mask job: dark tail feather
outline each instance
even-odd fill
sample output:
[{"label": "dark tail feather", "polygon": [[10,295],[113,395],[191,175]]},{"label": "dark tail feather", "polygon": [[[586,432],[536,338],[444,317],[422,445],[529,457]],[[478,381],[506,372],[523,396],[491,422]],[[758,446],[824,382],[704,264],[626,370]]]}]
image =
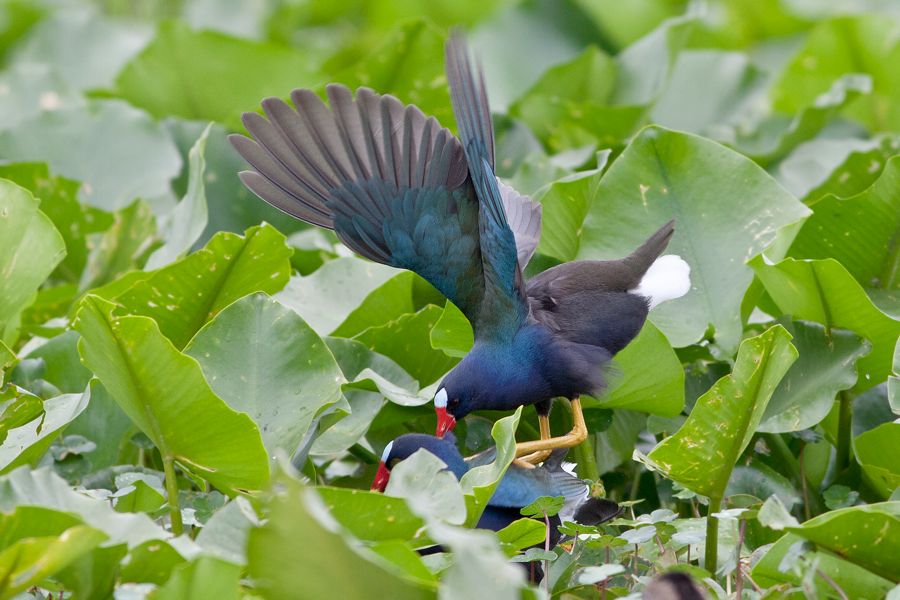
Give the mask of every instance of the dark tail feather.
[{"label": "dark tail feather", "polygon": [[624,508],[612,501],[602,498],[589,498],[579,506],[575,512],[574,517],[574,521],[583,525],[597,525],[611,520],[617,517],[624,512]]},{"label": "dark tail feather", "polygon": [[672,219],[664,225],[647,239],[644,243],[622,261],[628,266],[630,272],[637,274],[643,275],[666,248],[674,232],[675,219]]},{"label": "dark tail feather", "polygon": [[569,448],[556,448],[551,452],[550,456],[546,458],[542,466],[550,471],[561,470],[564,460],[568,453]]}]

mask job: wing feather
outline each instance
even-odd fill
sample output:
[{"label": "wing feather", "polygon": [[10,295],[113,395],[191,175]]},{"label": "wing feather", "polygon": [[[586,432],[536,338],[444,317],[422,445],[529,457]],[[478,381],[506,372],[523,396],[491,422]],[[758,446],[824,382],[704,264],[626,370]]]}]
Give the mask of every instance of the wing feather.
[{"label": "wing feather", "polygon": [[405,106],[392,96],[381,96],[363,87],[355,95],[345,86],[331,85],[326,88],[327,105],[311,90],[296,90],[290,95],[296,110],[275,97],[262,101],[265,117],[251,112],[243,119],[253,139],[232,135],[232,144],[254,169],[240,174],[249,189],[274,206],[304,221],[332,229],[350,249],[372,260],[419,273],[455,303],[475,324],[481,311],[484,285],[479,239],[479,203],[467,178],[468,170],[460,140],[414,106]]}]

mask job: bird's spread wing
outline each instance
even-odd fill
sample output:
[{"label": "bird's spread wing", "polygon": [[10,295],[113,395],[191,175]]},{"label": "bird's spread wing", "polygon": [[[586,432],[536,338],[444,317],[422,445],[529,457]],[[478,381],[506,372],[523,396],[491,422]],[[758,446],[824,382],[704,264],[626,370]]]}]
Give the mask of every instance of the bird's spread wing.
[{"label": "bird's spread wing", "polygon": [[542,209],[540,204],[529,197],[519,193],[513,188],[498,179],[498,184],[508,224],[514,235],[520,269],[524,270],[535,251],[540,240],[541,231]]},{"label": "bird's spread wing", "polygon": [[454,35],[447,41],[446,52],[447,72],[453,106],[471,180],[481,205],[479,216],[480,242],[484,276],[484,299],[479,317],[473,325],[478,338],[491,337],[508,338],[524,323],[528,310],[521,270],[519,266],[515,235],[510,227],[499,185],[494,173],[494,142],[488,102],[482,73],[473,68],[465,42],[460,35]]},{"label": "bird's spread wing", "polygon": [[262,104],[267,118],[255,113],[244,114],[244,124],[254,139],[236,135],[230,138],[234,146],[255,170],[241,173],[242,181],[263,200],[303,221],[333,229],[346,246],[374,261],[417,272],[455,303],[476,326],[482,312],[484,280],[480,246],[479,204],[467,177],[467,166],[459,140],[414,106],[405,106],[392,96],[381,96],[366,88],[358,89],[355,99],[348,88],[337,84],[326,87],[330,108],[311,90],[296,90],[291,95],[296,111],[278,98],[265,99]]},{"label": "bird's spread wing", "polygon": [[[521,508],[533,502],[542,496],[564,496],[568,504],[576,504],[588,494],[588,488],[581,479],[565,470],[563,460],[567,453],[567,449],[556,449],[542,466],[532,469],[524,469],[511,464],[488,503],[492,506]],[[492,447],[480,453],[464,459],[470,469],[489,464],[496,459],[496,448]]]}]

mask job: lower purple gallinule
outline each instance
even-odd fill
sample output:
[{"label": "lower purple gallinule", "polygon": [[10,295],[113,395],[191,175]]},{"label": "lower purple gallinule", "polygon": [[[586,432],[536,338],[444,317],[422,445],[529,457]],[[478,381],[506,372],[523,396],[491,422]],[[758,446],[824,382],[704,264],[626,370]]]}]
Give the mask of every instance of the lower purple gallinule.
[{"label": "lower purple gallinule", "polygon": [[[488,504],[488,508],[477,527],[498,530],[521,517],[519,510],[543,496],[564,496],[566,504],[559,514],[562,519],[571,520],[585,524],[596,524],[613,518],[621,512],[617,504],[606,499],[590,498],[588,486],[568,470],[568,465],[563,460],[568,451],[564,448],[553,451],[540,467],[528,468],[511,465],[497,487]],[[390,442],[384,449],[371,490],[384,491],[390,479],[391,469],[420,449],[428,451],[446,464],[446,468],[459,479],[472,468],[491,463],[497,455],[494,448],[464,459],[455,444],[452,434],[441,438],[424,434],[405,434]]]}]

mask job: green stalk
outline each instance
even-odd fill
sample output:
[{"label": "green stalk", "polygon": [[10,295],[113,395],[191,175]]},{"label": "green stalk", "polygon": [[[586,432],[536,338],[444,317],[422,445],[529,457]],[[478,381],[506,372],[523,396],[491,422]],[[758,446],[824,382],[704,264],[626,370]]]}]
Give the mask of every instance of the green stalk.
[{"label": "green stalk", "polygon": [[720,511],[722,498],[710,498],[707,514],[707,519],[704,566],[711,574],[714,580],[716,573],[718,537],[718,518],[711,515]]},{"label": "green stalk", "polygon": [[575,457],[581,477],[593,481],[600,480],[592,438],[592,434],[589,433],[587,439],[581,444],[575,448]]},{"label": "green stalk", "polygon": [[[545,559],[543,562],[544,574],[543,582],[545,591],[549,597],[550,561]],[[551,534],[549,517],[546,511],[544,512],[545,528],[545,552],[549,552],[550,548],[550,532]]]},{"label": "green stalk", "polygon": [[819,514],[824,511],[818,494],[809,494],[807,478],[803,468],[802,457],[795,457],[781,434],[764,433],[760,436],[765,440],[773,455],[778,459],[778,463],[786,468],[789,476],[801,489],[803,493],[804,507],[806,519],[810,518],[812,514]]},{"label": "green stalk", "polygon": [[[600,477],[597,465],[593,442],[593,434],[588,431],[588,436],[584,442],[575,447],[575,461],[578,465],[578,470],[582,478],[597,481]],[[573,425],[571,404],[566,402],[568,418],[566,425],[570,429]]]},{"label": "green stalk", "polygon": [[367,464],[378,464],[380,457],[358,443],[351,446],[347,451],[353,456]]},{"label": "green stalk", "polygon": [[176,477],[174,467],[174,459],[170,458],[164,458],[163,464],[164,468],[165,482],[168,499],[167,499],[170,510],[170,514],[172,529],[173,533],[177,536],[183,534],[183,525],[182,518],[178,501],[178,490]]},{"label": "green stalk", "polygon": [[846,391],[839,392],[839,412],[838,433],[836,453],[836,473],[840,475],[850,464],[851,447],[852,429],[852,399]]}]

